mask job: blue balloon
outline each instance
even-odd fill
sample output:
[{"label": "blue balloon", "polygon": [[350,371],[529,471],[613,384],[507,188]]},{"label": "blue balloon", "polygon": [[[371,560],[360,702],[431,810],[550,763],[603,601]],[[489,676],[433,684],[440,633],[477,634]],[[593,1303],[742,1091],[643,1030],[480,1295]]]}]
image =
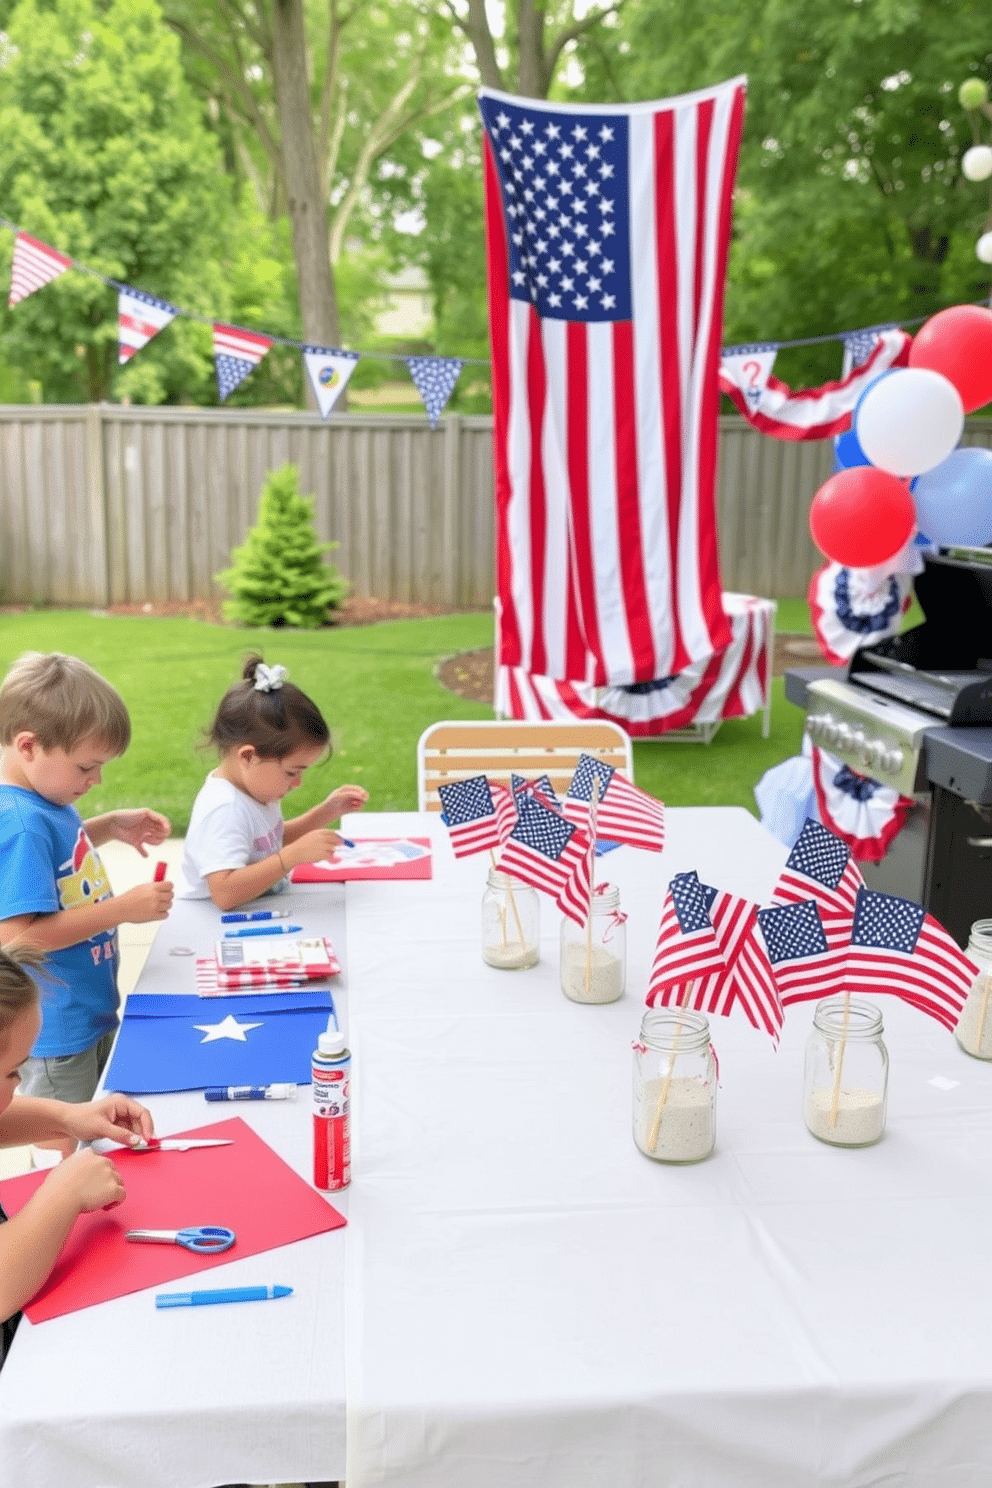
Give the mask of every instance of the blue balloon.
[{"label": "blue balloon", "polygon": [[919,529],[940,546],[962,545],[983,546],[992,542],[992,451],[982,448],[958,448],[933,469],[922,473],[916,478],[913,491]]},{"label": "blue balloon", "polygon": [[846,469],[858,466],[866,466],[871,463],[861,447],[853,428],[837,438],[835,444],[835,469]]}]

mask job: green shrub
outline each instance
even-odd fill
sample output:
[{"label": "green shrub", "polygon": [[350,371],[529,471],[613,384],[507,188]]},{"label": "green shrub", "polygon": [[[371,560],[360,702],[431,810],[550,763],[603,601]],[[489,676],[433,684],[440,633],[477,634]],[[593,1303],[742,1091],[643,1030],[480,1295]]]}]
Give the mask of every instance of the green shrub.
[{"label": "green shrub", "polygon": [[334,566],[327,563],[324,554],[339,544],[319,542],[314,528],[314,498],[299,494],[297,467],[289,463],[270,473],[261,492],[257,524],[248,533],[244,543],[232,551],[232,567],[215,576],[233,597],[223,606],[226,619],[252,626],[289,626],[314,629],[328,621],[330,611],[340,606],[349,585]]}]

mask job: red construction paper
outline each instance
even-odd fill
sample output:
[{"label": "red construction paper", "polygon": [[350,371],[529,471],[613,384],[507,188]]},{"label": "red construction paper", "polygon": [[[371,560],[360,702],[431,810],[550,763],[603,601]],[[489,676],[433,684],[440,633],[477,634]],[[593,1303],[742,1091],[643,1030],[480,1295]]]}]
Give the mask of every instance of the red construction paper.
[{"label": "red construction paper", "polygon": [[293,883],[316,883],[367,880],[428,880],[432,878],[431,842],[428,837],[411,837],[405,838],[366,838],[354,839],[356,847],[360,847],[365,843],[408,841],[429,850],[424,856],[384,866],[360,866],[347,862],[337,863],[302,864],[293,869],[290,876]]},{"label": "red construction paper", "polygon": [[[23,1311],[34,1324],[121,1296],[169,1282],[343,1226],[347,1220],[290,1168],[240,1117],[170,1135],[233,1140],[231,1146],[179,1152],[122,1152],[113,1156],[128,1192],[123,1204],[112,1210],[80,1215],[48,1280]],[[235,1231],[236,1241],[228,1251],[210,1256],[197,1255],[178,1245],[127,1242],[124,1233],[135,1228],[177,1229],[200,1224],[225,1226]],[[9,1217],[17,1212],[45,1179],[45,1173],[34,1173],[0,1182],[0,1203]]]}]

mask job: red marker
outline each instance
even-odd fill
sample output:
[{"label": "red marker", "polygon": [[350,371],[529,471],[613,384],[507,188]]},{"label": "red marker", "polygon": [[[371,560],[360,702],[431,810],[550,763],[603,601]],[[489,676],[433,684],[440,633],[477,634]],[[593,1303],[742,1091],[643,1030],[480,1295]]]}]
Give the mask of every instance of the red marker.
[{"label": "red marker", "polygon": [[165,880],[168,866],[165,861],[160,861],[156,863],[153,878],[153,882],[161,882]]}]

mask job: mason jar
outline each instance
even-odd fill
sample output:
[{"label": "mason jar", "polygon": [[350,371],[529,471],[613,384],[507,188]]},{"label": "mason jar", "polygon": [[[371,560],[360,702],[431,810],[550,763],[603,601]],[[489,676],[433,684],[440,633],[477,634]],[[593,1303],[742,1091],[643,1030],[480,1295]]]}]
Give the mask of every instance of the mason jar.
[{"label": "mason jar", "polygon": [[540,935],[540,913],[538,895],[534,888],[494,868],[490,868],[481,910],[482,958],[488,965],[501,969],[525,969],[536,965],[539,959]]},{"label": "mason jar", "polygon": [[603,1004],[618,1000],[625,991],[626,956],[626,916],[620,909],[619,890],[614,884],[600,884],[592,895],[591,916],[583,926],[568,917],[562,918],[560,936],[560,983],[564,994],[574,1002]]},{"label": "mason jar", "polygon": [[835,996],[820,1000],[815,1009],[813,1027],[807,1043],[805,1066],[805,1122],[810,1133],[823,1142],[842,1147],[864,1147],[881,1139],[885,1124],[887,1089],[888,1057],[883,1038],[882,1014],[874,1004],[856,997]]},{"label": "mason jar", "polygon": [[645,1011],[638,1041],[633,1044],[633,1138],[640,1152],[657,1161],[672,1163],[692,1163],[705,1158],[712,1152],[715,1140],[716,1067],[707,1019],[703,1014],[677,1007]]},{"label": "mason jar", "polygon": [[992,990],[992,919],[981,919],[972,925],[966,955],[980,967],[962,1010],[955,1032],[959,1044],[969,1055],[986,1060],[992,1059],[992,1008],[990,994]]}]

